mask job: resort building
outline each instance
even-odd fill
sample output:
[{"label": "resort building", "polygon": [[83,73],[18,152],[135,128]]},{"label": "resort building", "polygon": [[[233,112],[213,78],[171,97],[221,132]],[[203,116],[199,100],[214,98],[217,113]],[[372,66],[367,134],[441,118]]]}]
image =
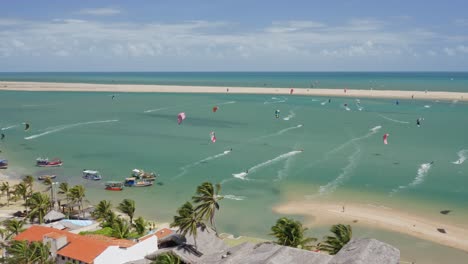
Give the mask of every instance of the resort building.
[{"label": "resort building", "polygon": [[48,227],[35,225],[16,236],[14,240],[38,241],[50,245],[50,251],[51,257],[55,258],[57,264],[73,263],[82,264],[124,263],[144,258],[147,255],[158,250],[158,239],[156,235],[152,234],[144,237],[136,241],[121,239],[116,239],[100,235],[79,235],[66,231]]}]

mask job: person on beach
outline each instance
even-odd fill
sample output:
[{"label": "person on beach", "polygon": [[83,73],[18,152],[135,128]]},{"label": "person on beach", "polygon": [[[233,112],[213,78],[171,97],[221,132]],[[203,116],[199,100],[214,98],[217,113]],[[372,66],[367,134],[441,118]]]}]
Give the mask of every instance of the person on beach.
[{"label": "person on beach", "polygon": [[331,103],[331,99],[328,99],[328,103]]},{"label": "person on beach", "polygon": [[1,139],[2,141],[5,137],[5,133],[4,135],[2,132],[0,140]]},{"label": "person on beach", "polygon": [[347,93],[347,88],[344,88],[344,93]]},{"label": "person on beach", "polygon": [[345,211],[345,206],[343,204],[342,209],[343,214]]}]

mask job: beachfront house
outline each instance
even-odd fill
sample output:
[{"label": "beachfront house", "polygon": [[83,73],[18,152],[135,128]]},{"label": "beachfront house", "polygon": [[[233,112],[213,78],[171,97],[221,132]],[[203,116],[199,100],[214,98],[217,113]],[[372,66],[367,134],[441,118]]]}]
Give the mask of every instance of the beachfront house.
[{"label": "beachfront house", "polygon": [[79,235],[70,232],[49,227],[33,225],[29,228],[15,237],[15,240],[38,241],[49,245],[51,257],[55,259],[55,263],[60,264],[70,263],[87,264],[124,263],[134,261],[142,258],[158,249],[158,240],[157,236],[153,234],[143,237],[136,241],[121,239],[116,239],[100,235]]}]

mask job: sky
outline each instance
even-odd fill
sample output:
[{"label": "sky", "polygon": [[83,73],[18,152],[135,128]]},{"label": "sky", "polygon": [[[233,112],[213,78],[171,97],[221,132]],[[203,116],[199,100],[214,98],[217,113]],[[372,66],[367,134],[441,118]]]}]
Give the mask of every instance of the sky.
[{"label": "sky", "polygon": [[468,71],[468,0],[425,1],[331,0],[290,0],[286,1],[266,0],[148,0],[117,1],[97,0],[64,1],[60,0],[0,0],[0,72],[15,71]]}]

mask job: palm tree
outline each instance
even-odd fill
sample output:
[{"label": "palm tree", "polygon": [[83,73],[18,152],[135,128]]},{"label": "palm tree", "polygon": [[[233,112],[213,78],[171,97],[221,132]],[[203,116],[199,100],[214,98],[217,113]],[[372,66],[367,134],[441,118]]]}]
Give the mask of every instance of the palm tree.
[{"label": "palm tree", "polygon": [[135,201],[130,199],[125,199],[118,205],[117,209],[128,216],[130,219],[130,223],[133,224],[133,219],[135,211]]},{"label": "palm tree", "polygon": [[305,237],[305,231],[308,229],[303,227],[301,222],[291,219],[284,217],[278,219],[275,225],[271,227],[272,234],[269,234],[274,236],[278,239],[276,243],[282,245],[296,248],[309,249],[311,248],[310,243],[316,241],[316,238],[309,237]]},{"label": "palm tree", "polygon": [[105,219],[108,214],[110,213],[112,206],[111,202],[107,200],[101,200],[96,207],[92,214],[94,218],[98,219],[96,220],[101,220]]},{"label": "palm tree", "polygon": [[29,189],[29,194],[32,194],[33,190],[34,177],[30,175],[26,175],[23,179],[23,181]]},{"label": "palm tree", "polygon": [[197,187],[196,196],[192,197],[194,203],[198,204],[195,210],[201,219],[209,220],[211,225],[217,234],[214,218],[217,209],[219,211],[219,206],[218,202],[224,198],[223,196],[219,195],[221,188],[221,184],[215,184],[215,188],[211,182],[206,182],[201,185]]},{"label": "palm tree", "polygon": [[69,191],[69,186],[67,182],[62,182],[61,184],[60,182],[59,189],[58,193],[61,194],[67,194]]},{"label": "palm tree", "polygon": [[14,235],[15,236],[19,234],[20,232],[24,231],[23,227],[24,223],[23,221],[19,221],[15,219],[9,219],[11,220],[7,220],[2,223],[4,225],[6,234],[5,238],[8,240],[9,239]]},{"label": "palm tree", "polygon": [[36,263],[47,264],[54,263],[50,258],[50,247],[38,241],[33,242],[29,243],[28,241],[12,241],[10,245],[6,249],[8,256],[7,263],[29,264]]},{"label": "palm tree", "polygon": [[14,186],[14,191],[15,195],[19,196],[23,199],[25,203],[24,205],[26,210],[27,210],[27,206],[26,201],[29,196],[29,189],[26,183],[24,182],[22,182]]},{"label": "palm tree", "polygon": [[115,211],[109,211],[109,212],[106,216],[105,214],[104,220],[101,224],[102,227],[110,227],[112,228],[117,218],[117,215],[113,212]]},{"label": "palm tree", "polygon": [[145,220],[141,217],[141,216],[137,218],[134,223],[135,229],[138,234],[138,235],[142,236],[145,233],[147,224]]},{"label": "palm tree", "polygon": [[10,198],[11,200],[11,195],[12,191],[10,187],[9,182],[3,182],[1,188],[0,186],[0,191],[3,193],[1,194],[6,193],[7,197],[7,206],[9,206]]},{"label": "palm tree", "polygon": [[186,202],[183,206],[179,208],[177,212],[179,214],[176,216],[174,216],[174,222],[169,225],[172,227],[179,227],[178,232],[185,236],[188,234],[192,235],[194,237],[195,247],[197,247],[196,239],[197,235],[197,229],[201,224],[200,218],[198,217],[196,212],[193,206],[190,202]]},{"label": "palm tree", "polygon": [[29,214],[29,217],[32,222],[36,217],[41,225],[44,221],[44,217],[45,215],[48,211],[51,205],[50,199],[48,195],[38,192],[31,194],[31,196],[27,202],[28,205],[31,210]]},{"label": "palm tree", "polygon": [[326,236],[324,237],[325,241],[320,244],[318,248],[318,249],[329,252],[329,254],[334,255],[338,253],[343,246],[344,246],[351,240],[352,236],[352,229],[350,225],[336,224],[338,225],[333,225],[330,230],[333,234],[333,236]]},{"label": "palm tree", "polygon": [[83,206],[83,199],[85,196],[85,190],[83,186],[81,185],[77,185],[72,188],[69,191],[67,195],[70,200],[74,203],[78,203],[80,213],[82,212]]},{"label": "palm tree", "polygon": [[121,239],[125,239],[129,237],[130,233],[130,225],[128,221],[120,217],[118,217],[115,221],[112,228],[113,228],[112,236]]},{"label": "palm tree", "polygon": [[183,263],[180,258],[176,255],[172,253],[168,252],[158,255],[156,258],[155,257],[151,263],[152,264],[181,264]]}]

